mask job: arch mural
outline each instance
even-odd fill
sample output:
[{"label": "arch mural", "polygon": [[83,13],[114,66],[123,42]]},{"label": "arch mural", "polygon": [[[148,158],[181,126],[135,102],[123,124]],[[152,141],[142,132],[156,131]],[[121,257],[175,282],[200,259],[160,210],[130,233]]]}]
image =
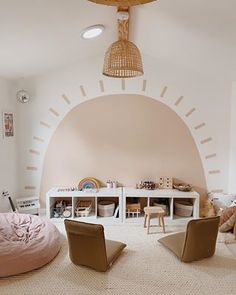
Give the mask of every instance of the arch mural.
[{"label": "arch mural", "polygon": [[[38,129],[35,129],[32,135],[32,145],[28,147],[28,155],[26,158],[27,163],[25,165],[26,169],[23,186],[24,195],[39,194],[43,168],[44,158],[52,137],[58,127],[70,111],[71,111],[77,106],[86,101],[90,101],[96,97],[107,96],[117,94],[145,96],[159,102],[169,107],[173,112],[179,116],[186,125],[194,140],[199,153],[205,176],[206,184],[204,190],[215,192],[222,192],[224,189],[221,183],[220,178],[222,171],[218,164],[218,154],[214,144],[214,137],[209,132],[207,121],[202,119],[200,111],[193,105],[186,103],[186,98],[182,95],[176,95],[168,96],[170,87],[166,86],[160,88],[147,80],[138,79],[134,82],[123,80],[112,82],[114,84],[107,87],[106,80],[97,80],[96,85],[92,86],[80,85],[78,89],[80,98],[78,100],[73,94],[67,92],[63,92],[58,96],[57,103],[53,105],[48,105],[48,111],[40,121],[39,119]],[[35,160],[30,162],[30,158]],[[132,84],[132,87],[128,84]]]},{"label": "arch mural", "polygon": [[40,193],[42,203],[45,203],[45,194],[51,187],[60,186],[75,186],[83,177],[92,175],[104,182],[109,179],[117,180],[125,186],[134,186],[140,180],[146,179],[156,181],[158,176],[172,176],[178,179],[192,184],[201,194],[203,199],[207,190],[204,172],[198,149],[188,128],[179,116],[164,104],[146,96],[126,94],[102,96],[82,103],[71,110],[64,118],[55,131],[47,148],[44,161]]}]

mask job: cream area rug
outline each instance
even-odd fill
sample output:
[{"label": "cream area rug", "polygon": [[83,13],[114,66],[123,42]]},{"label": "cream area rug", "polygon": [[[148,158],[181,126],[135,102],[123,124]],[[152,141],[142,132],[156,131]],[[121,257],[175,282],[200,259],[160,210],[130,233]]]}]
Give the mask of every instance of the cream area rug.
[{"label": "cream area rug", "polygon": [[[188,264],[182,263],[171,253],[158,242],[158,239],[164,235],[159,228],[152,228],[153,234],[147,235],[145,229],[140,225],[131,225],[127,224],[117,225],[105,225],[106,237],[110,239],[119,240],[127,243],[127,247],[109,271],[105,273],[99,273],[93,270],[83,267],[76,266],[71,263],[68,254],[68,247],[63,223],[56,223],[62,234],[62,241],[63,245],[59,254],[51,263],[44,267],[35,271],[15,277],[0,279],[0,295],[40,295],[45,294],[60,295],[90,295],[97,294],[101,295],[112,294],[137,294],[186,295],[184,294],[205,295],[213,294],[216,295],[225,295],[236,294],[236,244],[231,243],[230,245],[235,251],[231,251],[228,247],[228,244],[221,242],[217,242],[217,247],[216,254],[211,258]],[[183,229],[183,225],[167,225],[167,234],[175,232]]]}]

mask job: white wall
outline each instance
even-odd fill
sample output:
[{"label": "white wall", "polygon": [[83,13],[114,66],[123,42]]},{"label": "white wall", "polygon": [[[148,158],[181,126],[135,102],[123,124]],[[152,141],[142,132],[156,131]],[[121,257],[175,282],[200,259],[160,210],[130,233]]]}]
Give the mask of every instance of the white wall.
[{"label": "white wall", "polygon": [[230,165],[229,164],[230,169],[229,178],[229,191],[232,193],[236,193],[236,82],[233,82],[232,85],[231,107],[231,133],[230,152],[230,157],[229,161]]},{"label": "white wall", "polygon": [[[17,166],[17,150],[16,135],[18,131],[17,128],[17,117],[15,112],[16,106],[16,102],[12,92],[13,88],[11,82],[4,79],[0,78],[0,112],[1,120],[0,127],[1,125],[0,138],[0,212],[9,211],[9,204],[7,199],[2,198],[1,194],[3,190],[8,190],[13,198],[17,196],[18,187]],[[15,134],[14,137],[3,138],[3,120],[2,115],[4,111],[9,111],[14,113],[14,129]]]},{"label": "white wall", "polygon": [[[39,77],[32,78],[25,81],[27,88],[31,93],[34,99],[28,104],[18,106],[19,123],[20,135],[19,147],[20,153],[19,171],[20,181],[19,192],[21,196],[39,194],[41,175],[44,157],[49,142],[58,125],[72,108],[84,101],[99,96],[121,93],[145,95],[161,101],[175,111],[187,125],[197,145],[202,161],[209,191],[219,190],[227,191],[228,187],[229,162],[230,116],[230,100],[231,86],[228,82],[221,79],[194,72],[144,56],[145,77],[127,80],[123,90],[121,80],[105,78],[101,75],[103,58],[95,58],[82,61],[74,66],[52,72]],[[175,102],[181,96],[185,96],[179,107],[175,106]],[[68,104],[62,99],[62,94],[66,94],[72,103]],[[55,116],[48,109],[53,108],[58,112],[59,116]],[[202,145],[201,141],[209,137],[213,139],[207,143]],[[81,94],[80,84],[84,87],[86,93],[85,97]],[[160,97],[164,86],[168,87],[164,97]],[[99,84],[100,79],[104,84],[104,92],[101,91]],[[43,138],[44,142],[40,142],[32,138],[35,136]],[[143,91],[143,79],[147,80],[147,88]],[[35,166],[38,170],[26,170],[27,166]],[[49,124],[49,128],[41,125],[40,120]],[[195,129],[200,123],[206,123],[203,128]],[[189,116],[185,115],[193,108],[197,109]],[[38,155],[30,153],[30,149],[37,150]],[[206,159],[206,155],[216,154],[216,156]],[[213,171],[218,173],[209,173]]]}]

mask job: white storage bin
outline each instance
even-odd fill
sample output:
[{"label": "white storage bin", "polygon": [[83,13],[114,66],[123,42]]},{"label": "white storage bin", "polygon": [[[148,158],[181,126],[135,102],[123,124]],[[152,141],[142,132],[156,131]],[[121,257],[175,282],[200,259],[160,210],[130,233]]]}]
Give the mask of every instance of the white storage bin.
[{"label": "white storage bin", "polygon": [[187,201],[182,201],[183,200],[179,201],[175,201],[175,215],[183,217],[188,217],[192,216],[193,211],[193,207],[192,203],[191,203]]},{"label": "white storage bin", "polygon": [[98,215],[104,217],[109,217],[113,216],[115,207],[115,203],[114,202],[106,201],[100,201],[98,205]]}]

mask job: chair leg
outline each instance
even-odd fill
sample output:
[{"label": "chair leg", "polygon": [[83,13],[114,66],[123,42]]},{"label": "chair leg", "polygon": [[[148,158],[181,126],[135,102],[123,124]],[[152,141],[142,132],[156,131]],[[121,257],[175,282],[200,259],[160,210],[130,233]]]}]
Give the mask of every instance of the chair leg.
[{"label": "chair leg", "polygon": [[159,214],[158,213],[159,226],[161,226],[161,219]]},{"label": "chair leg", "polygon": [[146,228],[147,215],[145,213],[144,220],[144,228]]},{"label": "chair leg", "polygon": [[148,215],[147,218],[148,225],[147,226],[147,232],[149,235],[150,222],[150,215]]},{"label": "chair leg", "polygon": [[162,215],[161,219],[162,223],[163,231],[165,234],[165,228],[164,217]]}]

